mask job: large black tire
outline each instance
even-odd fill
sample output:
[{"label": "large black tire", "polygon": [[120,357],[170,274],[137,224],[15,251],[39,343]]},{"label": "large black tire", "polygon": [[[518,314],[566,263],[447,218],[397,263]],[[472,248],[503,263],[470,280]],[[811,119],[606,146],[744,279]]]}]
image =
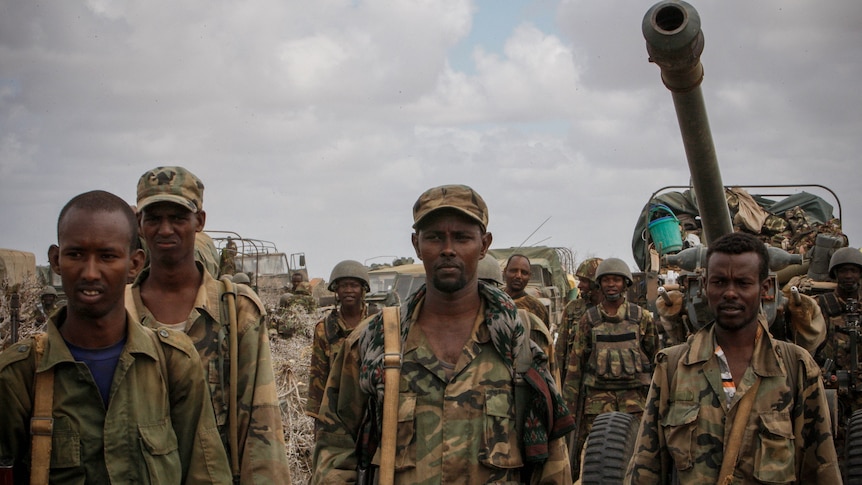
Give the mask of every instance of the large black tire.
[{"label": "large black tire", "polygon": [[639,425],[639,421],[632,415],[620,412],[610,412],[599,415],[595,419],[585,444],[584,461],[582,468],[581,483],[585,485],[594,484],[601,485],[605,484],[622,483],[630,459],[633,453]]},{"label": "large black tire", "polygon": [[846,458],[845,464],[846,470],[846,476],[844,482],[850,484],[855,484],[862,483],[862,409],[854,412],[848,422],[845,431],[845,446],[844,446]]}]

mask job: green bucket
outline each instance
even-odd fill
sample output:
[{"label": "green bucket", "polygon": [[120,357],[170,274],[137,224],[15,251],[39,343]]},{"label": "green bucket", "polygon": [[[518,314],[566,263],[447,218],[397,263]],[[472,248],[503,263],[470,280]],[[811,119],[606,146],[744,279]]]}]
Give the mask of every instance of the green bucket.
[{"label": "green bucket", "polygon": [[682,250],[682,240],[679,220],[678,220],[673,212],[669,207],[659,204],[651,207],[649,211],[650,219],[648,226],[649,233],[655,247],[661,256],[662,255]]}]

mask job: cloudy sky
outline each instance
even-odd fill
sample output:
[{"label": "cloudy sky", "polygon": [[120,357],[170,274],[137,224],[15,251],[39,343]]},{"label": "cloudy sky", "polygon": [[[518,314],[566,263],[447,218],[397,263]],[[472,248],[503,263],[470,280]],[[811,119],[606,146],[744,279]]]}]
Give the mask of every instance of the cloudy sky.
[{"label": "cloudy sky", "polygon": [[[648,62],[640,24],[652,1],[381,0],[113,1],[105,0],[48,2],[0,0],[0,247],[33,251],[44,264],[60,207],[71,197],[88,189],[108,189],[134,204],[137,178],[158,165],[184,165],[204,180],[208,229],[235,231],[246,237],[270,240],[285,252],[306,252],[311,276],[328,277],[331,267],[342,258],[379,263],[413,253],[409,241],[412,203],[424,189],[446,183],[470,184],[487,200],[495,247],[541,244],[571,248],[578,261],[588,256],[621,257],[633,264],[631,240],[638,213],[653,192],[667,185],[687,185],[689,174],[670,94],[661,84],[658,68]],[[862,196],[859,160],[862,129],[862,1],[805,2],[728,0],[696,2],[705,35],[703,88],[724,184],[823,184],[836,191],[843,207],[844,228],[854,246],[862,243]]]}]

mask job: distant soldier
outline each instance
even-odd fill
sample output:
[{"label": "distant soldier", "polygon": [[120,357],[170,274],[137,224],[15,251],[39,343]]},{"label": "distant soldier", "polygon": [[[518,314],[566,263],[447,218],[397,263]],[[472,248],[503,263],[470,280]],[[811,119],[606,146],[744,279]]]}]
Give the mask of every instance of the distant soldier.
[{"label": "distant soldier", "polygon": [[761,299],[770,291],[773,279],[768,278],[768,254],[763,243],[750,234],[739,232],[725,235],[712,242],[707,251],[705,296],[715,319],[694,334],[686,343],[663,350],[659,354],[633,456],[627,472],[626,483],[638,484],[693,483],[716,484],[759,483],[840,484],[841,480],[833,439],[827,401],[818,366],[808,352],[799,346],[772,338],[761,312]]},{"label": "distant soldier", "polygon": [[47,320],[56,309],[57,300],[58,294],[54,287],[49,285],[44,287],[40,293],[40,301],[34,313],[34,317],[35,321],[41,324],[46,322]]},{"label": "distant soldier", "polygon": [[368,272],[364,265],[352,259],[338,262],[331,272],[329,290],[336,293],[336,307],[315,325],[309,378],[308,397],[306,403],[306,415],[317,418],[331,364],[342,347],[344,340],[367,314],[365,295],[370,289]]},{"label": "distant soldier", "polygon": [[[569,354],[573,346],[574,333],[573,328],[578,325],[581,319],[588,309],[600,303],[603,297],[595,277],[598,266],[603,260],[599,258],[588,258],[581,263],[576,270],[578,297],[568,302],[564,310],[565,319],[559,331],[555,347],[555,351],[558,367],[561,371],[561,379],[565,380],[565,371]],[[567,403],[572,410],[575,403]]]},{"label": "distant soldier", "polygon": [[[216,280],[195,258],[195,235],[203,231],[206,215],[202,205],[204,185],[196,176],[183,167],[159,167],[142,174],[137,187],[138,217],[142,234],[150,251],[150,267],[142,271],[129,290],[131,296],[125,301],[130,313],[140,316],[142,324],[155,328],[167,327],[182,331],[189,335],[198,350],[212,395],[212,402],[223,444],[231,461],[233,472],[241,483],[264,481],[268,483],[289,483],[290,475],[284,443],[283,427],[270,354],[269,340],[263,316],[263,304],[249,287]],[[230,374],[238,375],[236,382],[231,381]],[[236,355],[230,350],[236,344]]]},{"label": "distant soldier", "polygon": [[539,299],[527,293],[527,288],[532,274],[531,263],[528,257],[521,254],[513,254],[508,259],[505,267],[503,273],[506,285],[504,290],[514,301],[518,308],[524,309],[540,318],[546,327],[550,327],[550,322],[547,308]]},{"label": "distant soldier", "polygon": [[236,269],[235,258],[237,254],[237,245],[229,235],[226,240],[225,245],[221,252],[219,264],[219,275],[232,275],[236,273]]},{"label": "distant soldier", "polygon": [[[849,371],[853,369],[850,336],[848,330],[851,325],[859,325],[862,308],[862,284],[862,254],[857,248],[845,247],[835,251],[830,260],[829,275],[837,284],[835,290],[818,296],[819,306],[827,320],[827,338],[815,357],[818,363],[832,375],[837,371]],[[843,423],[857,410],[862,409],[862,393],[856,392],[839,392],[838,420]],[[836,442],[841,457],[844,449],[844,426],[840,426]]]},{"label": "distant soldier", "polygon": [[240,272],[233,275],[231,279],[233,283],[237,284],[241,284],[251,288],[251,281],[248,274]]},{"label": "distant soldier", "polygon": [[573,345],[569,354],[563,393],[567,403],[575,403],[572,412],[580,416],[580,426],[577,431],[577,440],[572,456],[579,456],[596,417],[604,412],[618,411],[641,417],[645,406],[653,359],[659,346],[653,315],[625,298],[628,287],[632,286],[632,276],[627,264],[618,258],[607,258],[597,266],[596,279],[603,295],[601,303],[588,309],[574,329]]}]

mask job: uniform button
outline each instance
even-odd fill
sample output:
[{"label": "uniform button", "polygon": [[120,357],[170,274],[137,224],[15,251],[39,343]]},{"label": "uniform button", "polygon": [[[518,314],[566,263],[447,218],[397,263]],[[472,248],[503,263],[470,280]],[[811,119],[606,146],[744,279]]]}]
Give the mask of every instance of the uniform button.
[{"label": "uniform button", "polygon": [[168,331],[166,329],[163,329],[159,330],[159,335],[164,338],[167,338],[169,335]]},{"label": "uniform button", "polygon": [[29,346],[25,345],[19,345],[17,349],[19,353],[21,353],[26,352],[29,348]]}]

